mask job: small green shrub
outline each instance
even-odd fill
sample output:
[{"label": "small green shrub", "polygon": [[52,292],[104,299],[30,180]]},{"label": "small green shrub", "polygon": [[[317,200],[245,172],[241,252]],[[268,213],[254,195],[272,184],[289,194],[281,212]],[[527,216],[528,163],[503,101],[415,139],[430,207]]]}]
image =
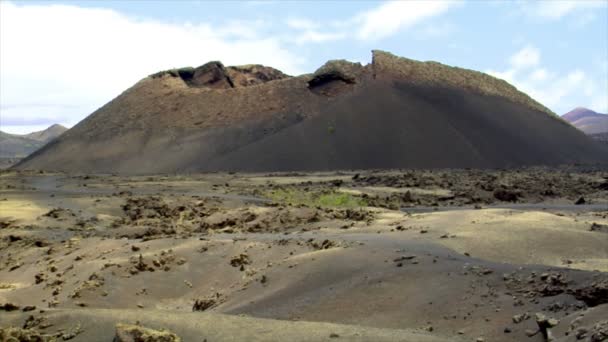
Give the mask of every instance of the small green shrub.
[{"label": "small green shrub", "polygon": [[359,197],[354,196],[350,194],[344,193],[330,192],[332,193],[322,194],[317,197],[316,201],[320,206],[325,207],[349,207],[347,208],[366,206],[367,204],[365,200]]}]

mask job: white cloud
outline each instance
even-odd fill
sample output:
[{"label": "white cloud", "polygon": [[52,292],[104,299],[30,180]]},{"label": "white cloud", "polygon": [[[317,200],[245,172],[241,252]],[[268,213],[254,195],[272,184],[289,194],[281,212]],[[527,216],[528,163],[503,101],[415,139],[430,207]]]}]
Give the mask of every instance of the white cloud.
[{"label": "white cloud", "polygon": [[435,23],[426,26],[420,29],[416,30],[415,35],[416,39],[420,40],[433,39],[437,38],[446,37],[452,34],[455,30],[455,26],[449,23],[443,22],[441,23]]},{"label": "white cloud", "polygon": [[260,36],[255,29],[264,23],[229,22],[220,29],[204,23],[174,24],[129,17],[112,10],[97,8],[85,8],[68,5],[30,5],[0,1],[0,112],[0,125],[3,129],[19,125],[36,125],[55,122],[72,125],[144,77],[159,70],[185,66],[197,66],[211,60],[220,60],[229,65],[255,63],[270,65],[290,74],[302,73],[303,60],[286,49],[278,38]]},{"label": "white cloud", "polygon": [[319,43],[331,41],[340,40],[346,38],[346,34],[339,32],[322,32],[314,30],[307,30],[302,32],[295,37],[295,41],[297,44],[312,43]]},{"label": "white cloud", "polygon": [[285,37],[286,41],[293,42],[297,44],[314,43],[319,43],[343,39],[347,36],[345,32],[332,30],[321,30],[321,24],[305,18],[291,18],[286,20],[286,25],[290,28],[299,31],[294,35],[289,35]]},{"label": "white cloud", "polygon": [[252,1],[246,1],[243,3],[247,6],[263,6],[274,5],[278,3],[279,3],[279,1],[269,0],[261,0],[259,1],[256,0]]},{"label": "white cloud", "polygon": [[531,81],[538,82],[546,81],[549,77],[549,74],[546,69],[542,68],[535,70],[531,75],[530,77]]},{"label": "white cloud", "polygon": [[[522,2],[521,4],[523,11],[529,15],[538,17],[549,20],[557,20],[572,14],[575,13],[587,12],[594,9],[603,8],[607,6],[608,2],[604,0],[553,0],[551,1],[544,1]],[[591,19],[587,15],[585,19]]]},{"label": "white cloud", "polygon": [[575,70],[558,77],[549,82],[538,84],[532,84],[528,80],[520,81],[519,84],[523,90],[528,92],[532,97],[538,99],[546,106],[552,108],[556,108],[564,98],[578,91],[588,80],[587,74],[580,70]]},{"label": "white cloud", "polygon": [[452,1],[423,1],[414,0],[410,1],[393,1],[387,2],[378,7],[366,12],[359,14],[354,20],[359,28],[357,32],[357,38],[364,40],[372,40],[384,38],[404,29],[411,27],[425,20],[442,14],[458,2]]},{"label": "white cloud", "polygon": [[[369,10],[358,13],[351,17],[341,20],[334,20],[324,24],[304,18],[290,18],[285,21],[289,28],[298,32],[287,40],[300,44],[311,42],[316,43],[346,39],[348,38],[365,41],[371,41],[385,38],[441,15],[449,9],[461,3],[461,1],[451,0],[411,0],[407,1],[388,1]],[[446,35],[454,30],[454,26],[444,23],[432,26],[427,26],[417,32],[417,36],[422,39],[435,38]]]},{"label": "white cloud", "polygon": [[540,51],[536,48],[532,46],[526,46],[513,55],[510,60],[511,65],[517,70],[535,66],[539,64],[540,58]]},{"label": "white cloud", "polygon": [[560,114],[577,106],[586,106],[599,111],[608,109],[608,93],[604,90],[608,88],[608,80],[598,85],[593,80],[592,76],[579,69],[575,69],[565,73],[560,73],[551,71],[541,65],[541,53],[535,46],[526,46],[515,53],[508,59],[510,67],[504,71],[488,70],[486,73],[505,80],[549,108]]},{"label": "white cloud", "polygon": [[598,92],[598,94],[592,98],[591,105],[590,109],[591,108],[596,111],[601,113],[608,114],[608,87],[604,87],[601,92]]},{"label": "white cloud", "polygon": [[319,23],[313,21],[308,19],[302,18],[290,18],[286,20],[286,22],[287,26],[294,29],[301,30],[315,30],[319,28]]}]

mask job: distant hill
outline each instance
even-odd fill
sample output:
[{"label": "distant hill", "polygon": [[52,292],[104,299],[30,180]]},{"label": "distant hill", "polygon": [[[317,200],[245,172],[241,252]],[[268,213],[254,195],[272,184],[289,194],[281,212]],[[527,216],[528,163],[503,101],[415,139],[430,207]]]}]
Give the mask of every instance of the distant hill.
[{"label": "distant hill", "polygon": [[608,115],[599,113],[583,107],[578,107],[563,115],[562,118],[569,122],[575,127],[589,135],[604,133],[608,133]]},{"label": "distant hill", "polygon": [[59,124],[55,124],[44,130],[22,135],[8,133],[0,131],[0,158],[23,158],[42,147],[47,143],[61,135],[67,128]]},{"label": "distant hill", "polygon": [[261,65],[225,66],[219,62],[210,62],[199,67],[162,71],[145,78],[96,111],[60,137],[20,162],[15,168],[84,172],[145,173],[229,171],[292,171],[397,168],[492,168],[606,162],[608,158],[608,149],[597,144],[542,105],[506,82],[483,73],[433,62],[423,62],[399,57],[383,51],[373,51],[371,64],[366,65],[340,60],[329,61],[314,73],[292,77],[270,67]]},{"label": "distant hill", "polygon": [[46,129],[41,131],[38,131],[23,135],[21,136],[27,138],[46,143],[56,138],[66,131],[67,131],[67,128],[59,124],[53,124]]}]

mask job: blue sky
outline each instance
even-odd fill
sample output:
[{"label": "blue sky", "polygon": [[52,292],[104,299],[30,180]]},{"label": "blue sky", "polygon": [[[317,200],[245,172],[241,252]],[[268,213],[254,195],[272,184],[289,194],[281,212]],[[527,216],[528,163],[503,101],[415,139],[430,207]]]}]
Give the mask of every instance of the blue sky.
[{"label": "blue sky", "polygon": [[0,130],[20,133],[42,128],[56,122],[70,127],[147,75],[159,70],[185,66],[198,66],[210,60],[221,60],[226,64],[260,63],[276,67],[290,74],[311,73],[328,59],[346,59],[369,64],[372,49],[380,49],[413,59],[434,61],[482,71],[507,80],[560,115],[580,105],[601,112],[608,113],[608,0],[592,1],[399,1],[350,2],[292,1],[213,2],[201,1],[0,1]]}]

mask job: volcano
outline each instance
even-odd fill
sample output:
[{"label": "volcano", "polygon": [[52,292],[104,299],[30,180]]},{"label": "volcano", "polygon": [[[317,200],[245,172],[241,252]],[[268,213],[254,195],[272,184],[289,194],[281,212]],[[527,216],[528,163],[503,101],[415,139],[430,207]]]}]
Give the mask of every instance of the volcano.
[{"label": "volcano", "polygon": [[504,168],[537,165],[605,162],[608,158],[607,148],[593,141],[539,103],[506,82],[483,73],[432,62],[422,62],[400,57],[381,51],[373,51],[372,62],[366,66],[341,60],[329,61],[314,73],[292,77],[270,67],[260,65],[226,66],[219,62],[210,62],[198,68],[185,68],[163,71],[145,78],[99,109],[61,136],[19,163],[15,168],[78,172],[134,174],[227,171],[305,171],[351,169],[422,168]]}]

